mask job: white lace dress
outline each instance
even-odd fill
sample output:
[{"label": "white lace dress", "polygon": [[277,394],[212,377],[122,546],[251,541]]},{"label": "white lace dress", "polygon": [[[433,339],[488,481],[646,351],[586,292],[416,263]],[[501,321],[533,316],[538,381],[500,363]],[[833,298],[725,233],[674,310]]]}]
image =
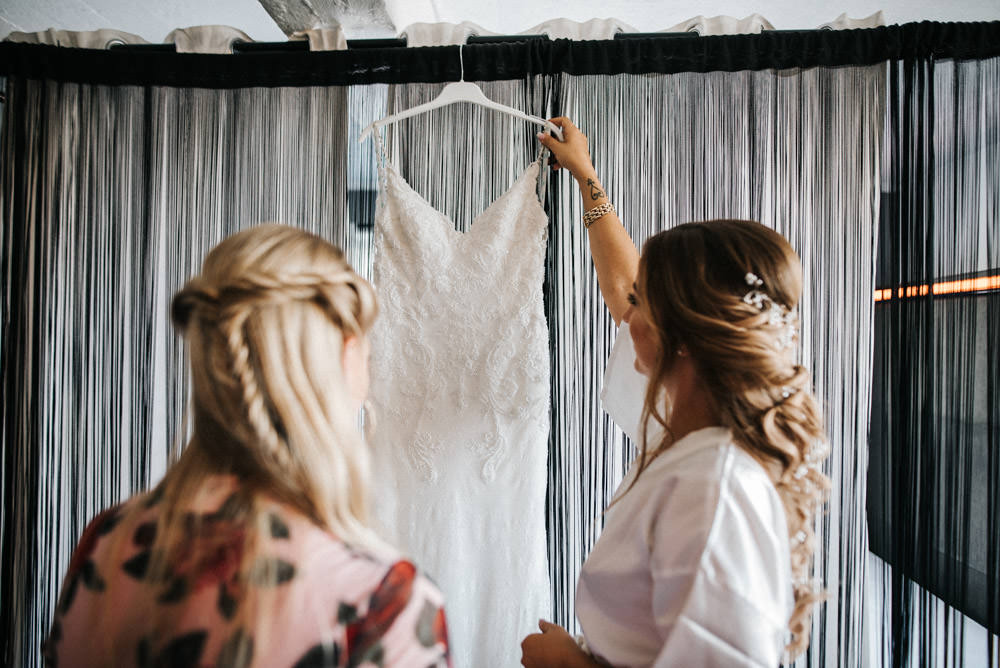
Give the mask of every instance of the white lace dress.
[{"label": "white lace dress", "polygon": [[372,337],[372,396],[378,424],[373,441],[375,523],[385,536],[410,554],[444,592],[454,666],[501,668],[519,666],[521,639],[536,630],[539,617],[548,617],[550,605],[544,520],[549,409],[548,338],[542,299],[547,222],[536,188],[542,159],[531,164],[509,190],[475,219],[467,234],[456,231],[454,223],[413,190],[390,163],[381,170],[382,191],[376,216],[374,278],[381,309]]}]

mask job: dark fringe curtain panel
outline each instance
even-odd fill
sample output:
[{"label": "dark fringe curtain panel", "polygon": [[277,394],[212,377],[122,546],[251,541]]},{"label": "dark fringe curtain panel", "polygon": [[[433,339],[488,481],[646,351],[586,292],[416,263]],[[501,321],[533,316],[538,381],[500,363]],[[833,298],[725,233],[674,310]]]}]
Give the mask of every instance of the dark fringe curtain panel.
[{"label": "dark fringe curtain panel", "polygon": [[4,271],[3,386],[3,567],[0,574],[5,665],[35,665],[71,551],[85,524],[100,510],[156,483],[165,470],[169,451],[183,441],[183,416],[188,396],[182,347],[169,322],[169,299],[199,267],[207,250],[226,235],[264,221],[286,221],[308,228],[341,245],[351,254],[366,243],[365,233],[349,225],[346,214],[347,90],[341,87],[214,90],[74,84],[12,78],[7,81],[3,144],[3,263]]},{"label": "dark fringe curtain panel", "polygon": [[882,560],[874,570],[882,585],[873,589],[884,603],[883,622],[887,636],[882,646],[881,665],[992,666],[1000,664],[1000,370],[1000,58],[964,61],[915,58],[892,62],[889,73],[887,131],[884,158],[882,222],[877,282],[880,292],[875,321],[875,353],[868,508],[872,551]]},{"label": "dark fringe curtain panel", "polygon": [[[359,127],[391,110],[432,98],[442,82],[459,78],[458,48],[201,56],[135,51],[97,52],[0,43],[0,75],[7,75],[0,164],[3,290],[0,370],[3,381],[0,619],[4,665],[35,665],[71,548],[85,523],[99,509],[150,485],[162,475],[171,449],[183,442],[186,389],[182,351],[166,317],[168,300],[215,242],[237,229],[271,219],[307,227],[343,246],[362,274],[369,272],[375,183],[371,144],[357,144]],[[873,30],[701,38],[479,45],[465,48],[465,78],[480,81],[489,97],[537,115],[569,113],[590,133],[595,162],[635,241],[681,222],[724,215],[757,218],[788,236],[803,259],[807,290],[802,307],[802,359],[811,369],[826,410],[834,494],[817,528],[824,545],[815,572],[832,596],[814,622],[813,646],[803,666],[877,665],[894,638],[880,626],[901,600],[864,604],[869,574],[887,578],[903,571],[870,560],[864,511],[879,178],[903,154],[883,144],[886,66],[894,82],[900,59],[1000,56],[1000,24],[922,24]],[[572,626],[575,574],[601,528],[601,511],[625,469],[632,447],[599,409],[601,374],[615,332],[599,301],[574,187],[565,176],[550,179],[547,207],[550,219],[546,296],[552,355],[552,424],[550,440],[549,553],[556,621]],[[470,220],[535,156],[534,130],[487,111],[453,106],[391,128],[390,149],[407,179],[437,207],[459,220]],[[957,626],[921,627],[936,643],[953,644]],[[960,189],[955,199],[972,207],[972,194]]]}]

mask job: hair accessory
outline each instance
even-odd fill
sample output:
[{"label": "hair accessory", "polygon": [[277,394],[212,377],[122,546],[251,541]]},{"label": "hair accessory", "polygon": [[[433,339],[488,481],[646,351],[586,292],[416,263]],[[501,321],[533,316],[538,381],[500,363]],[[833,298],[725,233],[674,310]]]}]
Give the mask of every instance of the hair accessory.
[{"label": "hair accessory", "polygon": [[585,228],[589,228],[592,224],[602,217],[615,211],[613,206],[610,201],[607,201],[588,211],[583,214],[583,220]]},{"label": "hair accessory", "polygon": [[744,280],[752,289],[743,296],[742,301],[749,305],[755,306],[761,311],[766,311],[768,316],[768,325],[781,328],[778,337],[779,346],[783,350],[791,347],[794,341],[796,333],[796,320],[795,315],[782,305],[776,302],[766,293],[759,289],[763,287],[763,280],[753,273],[749,272],[745,274]]}]

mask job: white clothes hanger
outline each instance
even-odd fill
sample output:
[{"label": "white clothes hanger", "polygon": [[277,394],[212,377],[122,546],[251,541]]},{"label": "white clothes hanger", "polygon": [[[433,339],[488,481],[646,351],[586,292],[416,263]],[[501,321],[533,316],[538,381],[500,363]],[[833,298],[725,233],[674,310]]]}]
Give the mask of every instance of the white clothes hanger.
[{"label": "white clothes hanger", "polygon": [[461,71],[459,82],[453,82],[446,85],[435,99],[375,121],[364,128],[360,135],[359,141],[364,141],[372,131],[407,118],[444,106],[459,102],[468,102],[489,108],[546,127],[561,141],[562,137],[562,129],[547,120],[528,114],[518,109],[495,102],[486,97],[481,88],[473,82],[464,82],[464,61],[462,55],[463,46],[459,44],[459,51]]}]

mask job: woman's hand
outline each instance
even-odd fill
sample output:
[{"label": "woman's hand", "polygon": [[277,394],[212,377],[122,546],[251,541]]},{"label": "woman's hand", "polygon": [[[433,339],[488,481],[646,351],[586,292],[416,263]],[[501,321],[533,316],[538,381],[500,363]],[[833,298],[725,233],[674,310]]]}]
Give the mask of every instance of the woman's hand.
[{"label": "woman's hand", "polygon": [[522,651],[521,664],[527,668],[569,668],[599,666],[577,644],[573,637],[564,628],[541,619],[538,624],[541,632],[527,636],[521,643]]},{"label": "woman's hand", "polygon": [[551,135],[542,133],[538,135],[540,142],[551,151],[553,158],[551,164],[554,169],[564,168],[570,171],[577,180],[592,178],[596,179],[596,173],[592,164],[587,136],[566,117],[558,117],[549,120],[555,125],[561,128],[563,133],[563,142]]}]

